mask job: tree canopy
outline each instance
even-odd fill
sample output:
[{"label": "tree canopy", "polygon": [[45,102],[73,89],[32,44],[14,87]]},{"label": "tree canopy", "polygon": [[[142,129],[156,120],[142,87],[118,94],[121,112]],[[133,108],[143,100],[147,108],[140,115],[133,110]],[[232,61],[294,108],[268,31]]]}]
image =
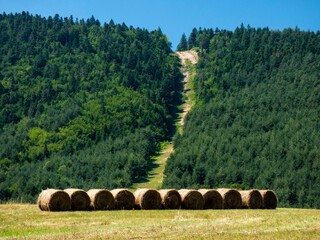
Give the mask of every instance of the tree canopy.
[{"label": "tree canopy", "polygon": [[177,57],[171,51],[171,44],[160,29],[152,31],[144,29],[129,27],[124,24],[116,24],[112,21],[108,24],[102,24],[93,17],[87,20],[74,20],[72,16],[68,18],[58,16],[44,18],[38,15],[34,16],[26,12],[17,14],[0,14],[0,175],[0,200],[19,199],[31,202],[41,189],[49,187],[61,188],[66,187],[93,188],[129,187],[135,179],[145,176],[152,155],[157,151],[159,142],[168,138],[174,112],[173,107],[180,89],[181,75],[179,69],[180,64]]},{"label": "tree canopy", "polygon": [[286,29],[282,31],[274,31],[267,28],[259,29],[241,26],[232,31],[205,29],[194,30],[188,39],[189,47],[200,47],[200,60],[197,66],[197,76],[193,83],[197,103],[187,116],[183,134],[176,137],[174,143],[175,153],[169,158],[165,172],[164,186],[169,188],[226,187],[272,189],[278,194],[280,206],[303,207],[320,207],[319,193],[320,189],[320,117],[320,32],[305,32],[298,29]]}]

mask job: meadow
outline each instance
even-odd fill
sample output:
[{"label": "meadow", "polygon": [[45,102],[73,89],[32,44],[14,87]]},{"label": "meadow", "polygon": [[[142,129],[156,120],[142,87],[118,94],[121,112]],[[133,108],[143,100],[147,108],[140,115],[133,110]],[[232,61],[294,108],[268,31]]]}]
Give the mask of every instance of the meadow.
[{"label": "meadow", "polygon": [[289,209],[281,208],[274,210],[160,210],[104,211],[78,212],[45,212],[38,209],[37,205],[29,204],[0,204],[0,239],[187,239],[301,239],[320,239],[320,210],[308,209]]}]

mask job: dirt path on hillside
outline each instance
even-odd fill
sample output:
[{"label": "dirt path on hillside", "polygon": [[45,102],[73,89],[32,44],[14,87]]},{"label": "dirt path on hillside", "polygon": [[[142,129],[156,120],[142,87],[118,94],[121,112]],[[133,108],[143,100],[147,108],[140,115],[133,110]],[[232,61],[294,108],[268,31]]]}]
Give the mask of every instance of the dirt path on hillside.
[{"label": "dirt path on hillside", "polygon": [[184,76],[184,81],[183,79],[184,87],[184,93],[186,97],[186,99],[183,108],[183,112],[180,121],[180,125],[184,125],[184,121],[187,114],[191,109],[191,104],[190,97],[191,99],[190,86],[190,79],[194,73],[192,72],[188,66],[191,62],[192,66],[198,62],[198,55],[196,51],[188,50],[190,51],[176,52],[179,57],[182,63],[182,72]]},{"label": "dirt path on hillside", "polygon": [[[154,157],[154,164],[153,162],[154,167],[150,170],[146,179],[142,179],[138,182],[134,184],[131,189],[134,190],[138,188],[150,188],[159,189],[162,185],[164,173],[166,162],[169,157],[174,151],[172,142],[164,143],[159,155]],[[185,117],[192,107],[191,103],[190,98],[192,91],[190,91],[190,78],[196,73],[192,69],[190,65],[195,65],[198,61],[198,55],[196,51],[189,50],[191,51],[176,52],[181,61],[182,65],[181,70],[184,76],[183,82],[184,86],[184,90],[183,94],[186,100],[181,107],[183,111],[181,115],[177,120],[178,124],[178,129],[183,126]]]},{"label": "dirt path on hillside", "polygon": [[190,64],[196,64],[198,61],[198,53],[196,51],[190,50],[188,51],[176,52],[176,53],[179,57],[180,58],[183,65],[186,65],[186,61],[188,60],[192,63]]}]

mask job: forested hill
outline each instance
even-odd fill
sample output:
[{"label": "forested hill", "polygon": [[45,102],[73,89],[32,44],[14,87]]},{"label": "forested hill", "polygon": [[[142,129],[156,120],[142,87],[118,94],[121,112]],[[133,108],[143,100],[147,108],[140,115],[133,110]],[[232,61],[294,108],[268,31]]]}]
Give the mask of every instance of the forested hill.
[{"label": "forested hill", "polygon": [[151,32],[144,29],[129,27],[124,24],[116,24],[112,21],[102,25],[93,17],[87,20],[75,20],[71,17],[65,18],[57,16],[45,18],[23,12],[19,14],[0,14],[0,201],[11,199],[15,200],[32,201],[41,189],[75,187],[87,189],[92,188],[113,188],[130,186],[134,179],[145,176],[150,160],[150,156],[156,152],[159,141],[166,139],[169,135],[174,111],[173,106],[181,87],[180,61],[172,52],[167,38],[159,29]]},{"label": "forested hill", "polygon": [[298,29],[286,29],[282,31],[272,31],[267,28],[257,29],[242,26],[232,31],[205,29],[193,29],[188,39],[183,34],[178,49],[183,50],[196,47],[201,51],[197,77],[193,84],[197,98],[197,104],[187,117],[183,134],[176,137],[174,142],[175,152],[168,161],[165,174],[164,187],[180,188],[191,187],[225,187],[256,188],[260,189],[269,188],[278,192],[280,206],[320,208],[320,41],[320,32],[305,32]]}]

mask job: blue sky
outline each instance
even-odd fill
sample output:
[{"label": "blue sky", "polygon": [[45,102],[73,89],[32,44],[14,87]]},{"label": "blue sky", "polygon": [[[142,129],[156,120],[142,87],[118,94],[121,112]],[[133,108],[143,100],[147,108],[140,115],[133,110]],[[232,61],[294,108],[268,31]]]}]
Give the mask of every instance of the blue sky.
[{"label": "blue sky", "polygon": [[295,28],[296,26],[303,30],[317,31],[320,30],[320,0],[228,0],[130,0],[0,0],[0,12],[13,13],[17,12],[28,11],[33,15],[37,14],[46,17],[52,15],[58,14],[63,17],[68,17],[72,15],[75,19],[86,19],[92,16],[92,15],[102,23],[108,22],[112,19],[117,23],[125,23],[126,25],[154,30],[160,27],[172,43],[173,49],[175,49],[180,40],[182,33],[186,33],[188,37],[193,27],[214,28],[233,30],[242,23],[246,26],[248,24],[252,27],[266,27],[279,30],[290,27]]}]

